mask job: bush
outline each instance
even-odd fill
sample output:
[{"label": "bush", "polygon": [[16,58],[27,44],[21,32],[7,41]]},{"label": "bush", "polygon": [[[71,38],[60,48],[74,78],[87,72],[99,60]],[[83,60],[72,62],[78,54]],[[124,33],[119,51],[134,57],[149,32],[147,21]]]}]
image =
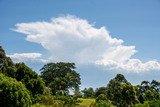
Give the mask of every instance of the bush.
[{"label": "bush", "polygon": [[146,100],[143,104],[139,103],[141,104],[135,104],[135,106],[133,107],[150,107],[148,102]]},{"label": "bush", "polygon": [[96,99],[97,103],[99,101],[108,101],[107,96],[104,94],[100,94]]},{"label": "bush", "polygon": [[150,107],[160,107],[160,100],[152,100],[154,101],[149,101],[149,103]]},{"label": "bush", "polygon": [[61,95],[56,95],[54,99],[57,100],[63,101],[63,104],[66,106],[73,106],[78,105],[81,101],[76,98],[69,95],[64,96],[64,95],[59,96]]},{"label": "bush", "polygon": [[59,105],[63,103],[62,101],[56,100],[55,100],[53,96],[49,95],[42,95],[41,98],[40,103],[46,105],[50,105],[59,104]]},{"label": "bush", "polygon": [[32,103],[36,103],[39,102],[40,98],[38,97],[41,96],[44,92],[45,88],[45,84],[41,78],[40,78],[36,72],[35,72],[30,68],[23,63],[18,63],[16,64],[15,65],[17,70],[16,73],[16,79],[17,81],[21,81],[26,87],[30,92],[31,94]]},{"label": "bush", "polygon": [[111,102],[103,101],[102,100],[95,103],[93,103],[89,106],[92,107],[115,107]]},{"label": "bush", "polygon": [[8,77],[7,77],[0,73],[0,105],[3,107],[30,107],[32,103],[31,100],[29,93],[29,92],[26,88],[22,83],[17,81],[18,80]]}]

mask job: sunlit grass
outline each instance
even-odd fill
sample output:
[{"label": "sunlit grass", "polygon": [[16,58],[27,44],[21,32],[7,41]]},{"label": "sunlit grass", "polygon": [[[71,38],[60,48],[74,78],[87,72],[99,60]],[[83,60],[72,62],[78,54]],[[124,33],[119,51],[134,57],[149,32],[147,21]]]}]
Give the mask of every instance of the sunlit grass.
[{"label": "sunlit grass", "polygon": [[88,99],[83,98],[79,98],[79,100],[83,101],[80,103],[79,104],[80,107],[90,107],[91,104],[95,103],[95,99],[90,99],[86,98]]}]

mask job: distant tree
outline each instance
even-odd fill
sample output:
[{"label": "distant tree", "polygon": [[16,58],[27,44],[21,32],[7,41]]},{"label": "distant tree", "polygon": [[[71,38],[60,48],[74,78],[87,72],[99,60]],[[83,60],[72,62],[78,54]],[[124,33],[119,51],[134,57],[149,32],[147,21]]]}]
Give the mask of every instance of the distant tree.
[{"label": "distant tree", "polygon": [[17,81],[17,80],[6,76],[1,73],[0,74],[0,106],[5,107],[30,107],[32,103],[31,100],[29,92],[26,88],[22,83]]},{"label": "distant tree", "polygon": [[155,80],[152,80],[151,85],[152,90],[159,91],[160,89],[160,82]]},{"label": "distant tree", "polygon": [[108,96],[104,94],[100,94],[96,99],[97,102],[104,101],[108,102],[109,101],[107,97]]},{"label": "distant tree", "polygon": [[97,88],[95,91],[95,97],[97,97],[102,94],[107,95],[107,87],[99,87],[101,88]]},{"label": "distant tree", "polygon": [[83,97],[82,96],[82,94],[79,88],[75,88],[74,93],[74,95],[73,96],[77,98]]},{"label": "distant tree", "polygon": [[107,97],[107,95],[105,94],[100,94],[100,96],[99,94],[97,98],[96,96],[96,99],[94,103],[91,103],[90,107],[115,107]]},{"label": "distant tree", "polygon": [[93,98],[95,94],[94,90],[92,90],[94,89],[90,87],[90,88],[87,89],[86,87],[83,91],[82,89],[82,92],[84,97],[87,98]]},{"label": "distant tree", "polygon": [[74,63],[70,63],[60,62],[58,63],[49,63],[45,65],[44,66],[41,70],[41,76],[44,80],[47,86],[51,88],[53,94],[55,94],[60,91],[65,93],[69,92],[69,89],[74,89],[74,90],[80,87],[78,86],[81,84],[80,79],[80,75],[73,69],[75,69],[75,65]]},{"label": "distant tree", "polygon": [[108,96],[107,96],[109,100],[111,100],[113,104],[119,107],[124,107],[133,106],[136,102],[137,104],[138,100],[136,96],[136,92],[134,88],[125,78],[122,74],[117,74],[117,76],[113,79],[111,80],[107,86],[108,92],[107,90],[108,95],[107,93]]},{"label": "distant tree", "polygon": [[148,81],[142,81],[140,85],[136,86],[138,87],[138,98],[141,103],[144,103],[142,102],[149,100],[147,101],[156,100],[160,99],[160,82],[159,82],[155,80],[154,79],[151,83]]},{"label": "distant tree", "polygon": [[149,81],[142,81],[141,84],[142,88],[143,86],[143,91],[148,90],[149,90],[151,89],[151,85]]}]

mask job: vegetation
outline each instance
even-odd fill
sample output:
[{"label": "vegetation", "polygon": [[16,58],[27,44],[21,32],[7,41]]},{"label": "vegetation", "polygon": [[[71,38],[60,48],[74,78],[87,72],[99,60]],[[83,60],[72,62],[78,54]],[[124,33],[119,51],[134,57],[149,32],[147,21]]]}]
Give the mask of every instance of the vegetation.
[{"label": "vegetation", "polygon": [[6,76],[2,74],[0,74],[0,105],[3,107],[27,107],[31,106],[31,102],[32,104],[31,99],[29,93],[30,92],[26,89],[25,85],[24,85],[20,82],[19,82],[16,80],[12,78]]},{"label": "vegetation", "polygon": [[83,97],[88,98],[94,98],[95,94],[94,96],[95,93],[93,89],[93,88],[92,89],[91,87],[87,89],[86,87],[83,91],[82,89]]},{"label": "vegetation", "polygon": [[33,71],[23,63],[18,63],[16,64],[15,64],[17,71],[16,69],[15,78],[18,80],[16,81],[21,81],[26,87],[29,91],[30,91],[33,103],[35,103],[39,100],[39,96],[43,94],[45,88],[45,84],[41,78]]},{"label": "vegetation", "polygon": [[110,100],[111,100],[113,104],[119,107],[133,106],[134,104],[138,103],[138,98],[137,100],[136,92],[134,88],[125,78],[122,74],[117,74],[117,76],[109,82],[108,86],[107,87],[107,95],[109,99]]},{"label": "vegetation", "polygon": [[42,79],[38,76],[39,75],[23,63],[16,63],[16,64],[12,62],[12,60],[8,57],[6,56],[5,52],[2,48],[1,46],[0,48],[0,72],[9,77],[14,78],[18,81],[22,82],[25,86],[29,92],[30,94],[31,100],[32,98],[32,103],[34,103],[38,102],[39,98],[39,96],[43,94],[45,88],[45,84]]},{"label": "vegetation", "polygon": [[[160,107],[160,82],[155,80],[151,81],[152,82],[146,81],[142,81],[141,85],[134,86],[129,82],[126,79],[122,74],[117,74],[114,78],[110,80],[106,87],[100,87],[94,90],[92,87],[81,90],[79,88],[81,83],[80,78],[80,74],[75,71],[75,64],[73,63],[60,62],[56,63],[49,63],[43,66],[41,70],[41,74],[40,76],[35,72],[23,63],[13,63],[11,59],[7,57],[4,50],[0,46],[0,105],[4,107],[31,107],[29,106],[36,107]],[[75,93],[72,95],[70,95],[69,90],[73,90],[71,91]]]},{"label": "vegetation", "polygon": [[79,104],[80,107],[89,107],[94,104],[95,104],[95,99],[91,98],[79,98],[79,99],[81,102]]},{"label": "vegetation", "polygon": [[80,79],[80,75],[74,70],[75,68],[75,64],[73,63],[68,63],[61,62],[57,63],[50,63],[43,66],[45,67],[42,67],[41,72],[41,76],[45,82],[47,86],[51,89],[53,95],[57,94],[58,93],[64,94],[69,92],[69,89],[73,89],[75,90],[80,87],[78,86],[81,84]]}]

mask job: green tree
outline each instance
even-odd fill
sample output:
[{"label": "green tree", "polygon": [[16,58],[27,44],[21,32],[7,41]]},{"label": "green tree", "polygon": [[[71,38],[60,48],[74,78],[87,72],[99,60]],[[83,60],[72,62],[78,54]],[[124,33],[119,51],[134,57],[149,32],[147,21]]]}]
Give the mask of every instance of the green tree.
[{"label": "green tree", "polygon": [[32,103],[31,100],[29,92],[24,85],[20,82],[19,82],[15,79],[5,76],[1,73],[0,74],[0,105],[3,107],[30,107]]},{"label": "green tree", "polygon": [[96,98],[96,102],[104,101],[108,102],[109,101],[106,94],[101,94]]},{"label": "green tree", "polygon": [[155,80],[152,80],[151,85],[152,90],[159,91],[160,89],[160,82]]},{"label": "green tree", "polygon": [[0,47],[0,72],[6,75],[6,76],[13,77],[15,76],[16,69],[13,62],[12,61],[9,57],[7,57],[5,52],[1,46]]},{"label": "green tree", "polygon": [[102,94],[107,95],[107,87],[99,87],[101,88],[97,88],[95,91],[95,97],[97,97]]},{"label": "green tree", "polygon": [[[45,84],[41,78],[31,69],[23,63],[19,63],[15,64],[15,65],[17,69],[16,74],[15,76],[17,80],[23,82],[21,83],[25,84],[26,88],[31,92],[32,96],[32,97],[36,98],[32,100],[34,100],[43,93],[45,88]],[[32,101],[34,102],[36,101]]]},{"label": "green tree", "polygon": [[138,102],[136,95],[136,92],[134,88],[125,78],[122,74],[117,74],[117,76],[113,79],[111,80],[107,86],[108,91],[107,92],[108,98],[111,102],[112,101],[113,104],[119,107],[123,107],[132,106],[136,103]]},{"label": "green tree", "polygon": [[60,62],[58,63],[49,63],[45,65],[44,66],[41,70],[41,76],[44,80],[47,86],[51,88],[52,92],[52,94],[55,94],[60,91],[63,92],[67,93],[68,92],[70,88],[75,90],[75,89],[79,88],[80,83],[81,85],[80,79],[80,75],[74,70],[75,68],[75,64],[73,63],[68,63]]},{"label": "green tree", "polygon": [[150,100],[148,101],[154,100],[158,100],[160,97],[160,82],[159,82],[155,80],[151,81],[153,82],[146,81],[142,81],[140,85],[136,86],[138,87],[138,98],[141,103],[143,103],[145,101]]},{"label": "green tree", "polygon": [[92,90],[94,89],[90,87],[90,88],[87,89],[86,87],[83,91],[82,89],[82,92],[84,97],[87,98],[93,98],[95,94],[94,90]]},{"label": "green tree", "polygon": [[38,76],[36,72],[32,71],[32,69],[31,69],[23,63],[20,63],[14,64],[10,58],[6,56],[5,52],[1,46],[0,47],[0,72],[9,77],[16,78],[17,81],[21,81],[26,87],[30,92],[32,96],[33,101],[33,103],[35,99],[39,97],[38,96],[42,94],[44,90],[45,86],[45,85],[42,79]]}]

